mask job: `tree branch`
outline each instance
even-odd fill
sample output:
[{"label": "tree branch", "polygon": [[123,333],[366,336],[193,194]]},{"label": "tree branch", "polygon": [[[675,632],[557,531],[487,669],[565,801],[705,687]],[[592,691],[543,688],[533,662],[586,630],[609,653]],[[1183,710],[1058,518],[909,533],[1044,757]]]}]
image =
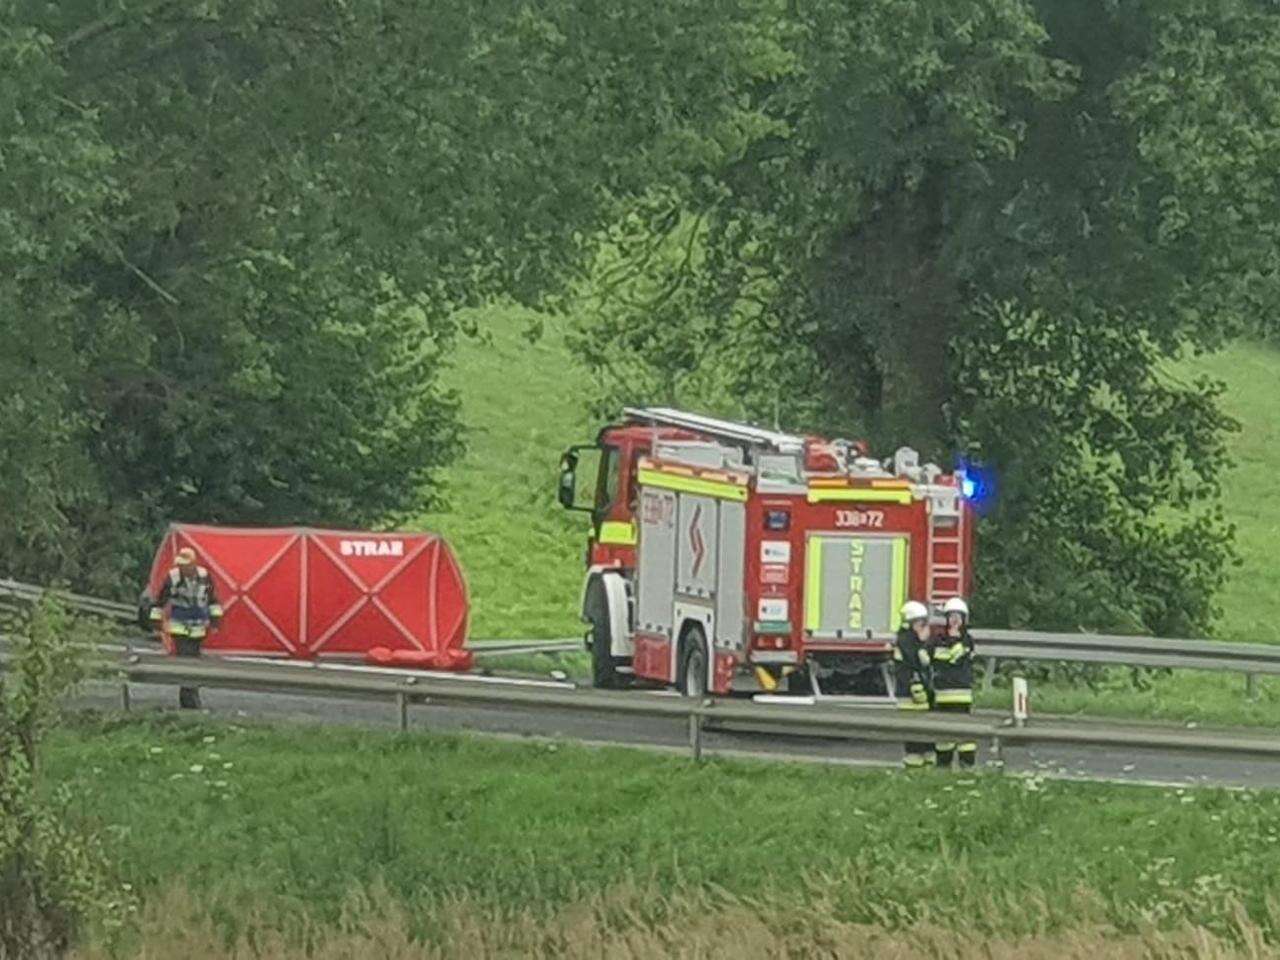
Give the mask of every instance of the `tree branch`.
[{"label": "tree branch", "polygon": [[[58,48],[64,52],[123,26],[129,16],[129,11],[121,9],[83,26],[74,31],[57,44]],[[163,12],[169,8],[178,5],[179,0],[159,0],[141,14],[143,19]]]}]

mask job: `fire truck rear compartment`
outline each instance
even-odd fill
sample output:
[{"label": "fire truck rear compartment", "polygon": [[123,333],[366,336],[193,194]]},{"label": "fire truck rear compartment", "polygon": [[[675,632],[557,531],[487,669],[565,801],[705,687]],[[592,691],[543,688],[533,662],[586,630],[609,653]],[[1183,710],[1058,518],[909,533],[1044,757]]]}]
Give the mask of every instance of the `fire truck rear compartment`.
[{"label": "fire truck rear compartment", "polygon": [[896,615],[906,597],[908,537],[895,535],[852,535],[821,532],[811,534],[807,540],[805,560],[805,636],[815,640],[859,639],[891,633],[895,625]]}]

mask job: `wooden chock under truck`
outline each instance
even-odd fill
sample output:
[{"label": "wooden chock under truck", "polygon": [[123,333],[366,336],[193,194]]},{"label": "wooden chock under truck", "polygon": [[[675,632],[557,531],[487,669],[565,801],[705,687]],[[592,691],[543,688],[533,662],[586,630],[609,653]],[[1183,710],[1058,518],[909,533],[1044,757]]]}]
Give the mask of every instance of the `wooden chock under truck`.
[{"label": "wooden chock under truck", "polygon": [[[945,472],[902,447],[886,462],[868,457],[862,443],[788,434],[655,406],[625,411],[621,422],[601,429],[596,443],[571,447],[562,458],[559,497],[565,507],[590,512],[592,523],[581,609],[596,687],[616,687],[639,679],[673,686],[688,695],[750,693],[759,698],[880,702],[892,699],[891,654],[901,606],[908,598],[925,601],[936,615],[947,598],[970,594],[974,522],[964,471]],[[587,458],[599,461],[593,478],[576,476]]]}]

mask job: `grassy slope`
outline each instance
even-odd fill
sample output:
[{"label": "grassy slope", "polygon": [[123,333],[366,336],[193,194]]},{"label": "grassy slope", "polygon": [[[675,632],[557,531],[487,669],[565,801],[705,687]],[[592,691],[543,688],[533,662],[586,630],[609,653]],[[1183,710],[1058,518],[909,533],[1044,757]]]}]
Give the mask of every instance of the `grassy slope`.
[{"label": "grassy slope", "polygon": [[1193,370],[1223,381],[1227,387],[1224,409],[1241,423],[1241,431],[1230,438],[1230,450],[1237,463],[1224,480],[1224,504],[1229,518],[1236,526],[1242,565],[1233,571],[1221,598],[1225,610],[1218,632],[1224,637],[1243,640],[1280,642],[1280,527],[1280,499],[1270,487],[1280,475],[1280,348],[1243,343],[1189,365]]},{"label": "grassy slope", "polygon": [[531,318],[518,310],[494,309],[478,314],[482,339],[463,342],[448,381],[460,394],[469,451],[447,474],[449,510],[420,517],[421,526],[445,534],[459,554],[470,585],[473,616],[470,633],[475,637],[567,637],[581,633],[575,612],[582,580],[586,527],[581,515],[567,515],[555,500],[558,454],[568,445],[595,436],[585,416],[586,398],[557,323],[547,320],[543,336],[533,344],[523,335]]},{"label": "grassy slope", "polygon": [[48,773],[69,785],[80,815],[96,823],[114,863],[145,902],[178,881],[232,933],[243,926],[248,907],[279,924],[306,914],[332,924],[350,890],[385,886],[386,898],[403,902],[427,933],[443,914],[439,898],[453,894],[479,906],[549,910],[616,888],[717,890],[794,905],[821,899],[834,918],[892,926],[927,919],[945,926],[980,921],[991,933],[1024,934],[1078,925],[1083,917],[1133,931],[1147,917],[1222,926],[1233,896],[1265,923],[1268,888],[1257,883],[1280,849],[1280,794],[1120,787],[927,772],[918,777],[830,768],[718,761],[696,766],[685,760],[617,750],[594,751],[569,745],[522,745],[458,737],[312,729],[236,727],[173,716],[80,724],[52,739]]}]

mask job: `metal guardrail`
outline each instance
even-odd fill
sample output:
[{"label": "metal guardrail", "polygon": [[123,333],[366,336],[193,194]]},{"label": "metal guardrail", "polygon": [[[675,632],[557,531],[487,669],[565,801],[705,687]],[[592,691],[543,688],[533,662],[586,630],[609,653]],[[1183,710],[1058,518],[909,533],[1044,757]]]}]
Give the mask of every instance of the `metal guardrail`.
[{"label": "metal guardrail", "polygon": [[988,743],[996,760],[1004,744],[1030,743],[1214,753],[1280,760],[1280,740],[1270,735],[1123,728],[1094,723],[1079,726],[1061,723],[1013,727],[974,717],[948,717],[940,714],[906,715],[894,710],[857,708],[798,708],[711,698],[657,697],[582,689],[525,689],[434,678],[398,677],[241,664],[141,660],[105,670],[105,674],[121,682],[122,704],[128,708],[130,683],[160,684],[278,692],[306,696],[384,700],[394,705],[401,730],[408,730],[410,706],[429,703],[516,708],[531,710],[563,710],[673,719],[687,723],[690,754],[696,760],[703,756],[703,734],[708,722],[760,725],[794,734],[834,731],[854,739],[930,740],[974,740]]},{"label": "metal guardrail", "polygon": [[[137,611],[136,606],[55,589],[54,592],[66,606],[79,612],[117,621],[132,623],[136,620]],[[7,598],[24,602],[36,602],[45,594],[46,588],[0,577],[0,598]]]},{"label": "metal guardrail", "polygon": [[[702,759],[707,723],[732,724],[792,735],[816,734],[899,741],[972,740],[986,743],[997,761],[1005,744],[1047,744],[1228,754],[1280,761],[1280,740],[1269,734],[1123,727],[1106,723],[1071,724],[1055,720],[1020,727],[982,717],[908,714],[882,708],[784,706],[715,698],[651,697],[579,688],[570,683],[472,682],[481,679],[470,675],[455,679],[368,670],[319,669],[305,664],[180,660],[134,654],[121,662],[112,658],[96,661],[91,672],[97,678],[120,683],[121,707],[130,709],[130,684],[154,684],[282,693],[323,698],[385,701],[394,706],[402,732],[409,727],[409,709],[416,704],[433,704],[585,712],[679,720],[687,725],[689,749],[693,759]],[[13,656],[0,643],[0,668]]]},{"label": "metal guardrail", "polygon": [[1280,645],[1220,641],[1201,639],[1194,640],[1082,633],[1050,633],[985,629],[973,631],[977,655],[987,661],[983,687],[988,689],[999,660],[1057,661],[1135,667],[1181,669],[1241,673],[1246,677],[1246,693],[1251,697],[1256,694],[1256,677],[1260,675],[1280,675]]},{"label": "metal guardrail", "polygon": [[[1256,677],[1261,675],[1280,676],[1280,644],[1238,643],[1201,639],[1176,639],[1084,633],[1055,633],[989,629],[974,630],[978,656],[987,662],[985,685],[989,683],[999,660],[1058,661],[1117,666],[1183,669],[1240,673],[1246,676],[1246,690],[1251,697],[1256,691]],[[468,647],[478,654],[541,652],[563,652],[580,648],[580,640],[537,641],[533,640],[472,641]],[[128,623],[134,622],[136,610],[127,604],[58,591],[65,603],[80,612]],[[0,579],[0,596],[28,602],[38,599],[45,589],[9,579]]]}]

